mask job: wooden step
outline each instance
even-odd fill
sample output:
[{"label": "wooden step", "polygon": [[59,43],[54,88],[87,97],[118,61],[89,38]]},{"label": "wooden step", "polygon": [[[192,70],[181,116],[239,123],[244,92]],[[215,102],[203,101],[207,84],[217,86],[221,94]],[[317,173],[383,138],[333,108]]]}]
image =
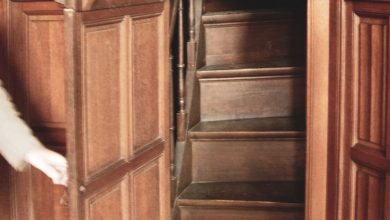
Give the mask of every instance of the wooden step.
[{"label": "wooden step", "polygon": [[304,186],[303,182],[235,182],[213,183],[191,183],[178,198],[177,203],[179,210],[179,220],[198,220],[202,219],[225,220],[234,220],[238,219],[242,220],[263,219],[278,220],[295,219],[303,219]]},{"label": "wooden step", "polygon": [[225,182],[248,181],[295,181],[304,179],[305,153],[304,124],[304,120],[297,118],[271,118],[267,119],[234,120],[215,122],[202,122],[195,126],[189,133],[191,138],[192,156],[192,180],[198,182]]},{"label": "wooden step", "polygon": [[280,118],[263,118],[245,119],[237,120],[215,121],[202,121],[192,128],[189,133],[190,137],[194,139],[217,139],[224,138],[222,139],[233,138],[305,138],[305,117],[282,117]]},{"label": "wooden step", "polygon": [[202,16],[203,23],[205,28],[205,57],[206,65],[232,64],[253,63],[263,60],[282,59],[280,58],[303,61],[305,57],[305,15],[304,11],[298,10],[284,10],[263,9],[265,10],[247,11],[227,11],[223,12],[207,13]]},{"label": "wooden step", "polygon": [[[204,78],[199,79],[200,83],[200,97],[201,117],[202,121],[211,121],[241,119],[271,117],[284,117],[305,116],[305,110],[306,97],[305,90],[306,82],[304,74],[300,74],[296,71],[301,70],[294,68],[287,68],[268,72],[259,68],[257,69],[247,69],[223,70],[219,70],[215,72],[202,70],[199,75]],[[291,75],[280,75],[283,71],[297,74]],[[213,78],[207,78],[211,76],[217,76]],[[251,76],[256,74],[261,76]],[[228,76],[230,73],[230,77],[221,77]]]},{"label": "wooden step", "polygon": [[303,64],[299,64],[295,63],[290,60],[269,60],[260,62],[247,64],[231,64],[217,65],[205,66],[197,70],[197,76],[199,79],[210,78],[220,78],[243,77],[249,77],[272,76],[295,75],[304,75],[306,70]]}]

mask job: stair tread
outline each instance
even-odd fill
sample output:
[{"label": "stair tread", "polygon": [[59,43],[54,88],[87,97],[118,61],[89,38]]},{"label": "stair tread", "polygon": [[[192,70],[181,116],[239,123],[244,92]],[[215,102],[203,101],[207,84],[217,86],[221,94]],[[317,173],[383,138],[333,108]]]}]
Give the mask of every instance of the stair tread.
[{"label": "stair tread", "polygon": [[257,63],[237,64],[233,64],[213,65],[205,66],[197,70],[197,74],[198,78],[209,78],[232,77],[264,76],[287,75],[302,75],[305,73],[305,69],[304,64],[295,62],[290,59],[286,59],[274,60],[270,60],[262,61]]},{"label": "stair tread", "polygon": [[303,117],[275,117],[273,118],[265,118],[243,119],[232,120],[216,121],[201,121],[190,130],[190,137],[194,138],[211,137],[281,137],[305,137],[305,121]]},{"label": "stair tread", "polygon": [[288,205],[303,206],[304,200],[304,183],[300,181],[266,181],[262,182],[221,182],[199,183],[193,183],[188,186],[178,198],[178,205],[189,205],[194,204],[201,205],[202,203],[206,205],[209,204],[215,204],[219,202],[223,205],[229,204],[234,205],[234,203],[242,205],[251,205],[249,206],[258,205]]}]

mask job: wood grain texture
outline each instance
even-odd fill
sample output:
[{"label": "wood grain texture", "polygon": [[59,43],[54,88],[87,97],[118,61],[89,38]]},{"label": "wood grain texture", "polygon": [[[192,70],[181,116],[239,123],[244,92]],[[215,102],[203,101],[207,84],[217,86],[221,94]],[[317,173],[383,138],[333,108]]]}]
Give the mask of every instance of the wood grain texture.
[{"label": "wood grain texture", "polygon": [[[125,133],[122,129],[120,121],[126,120],[126,116],[122,111],[127,109],[121,106],[127,104],[121,102],[122,96],[126,94],[121,84],[126,80],[125,70],[120,68],[126,57],[122,48],[125,48],[125,44],[124,39],[126,32],[124,32],[125,21],[121,20],[109,24],[103,23],[90,24],[85,27],[83,35],[85,52],[85,73],[82,77],[85,86],[83,88],[84,115],[85,119],[84,126],[85,138],[86,146],[84,154],[86,165],[85,178],[89,177],[105,167],[118,163],[128,155],[126,144],[127,140],[120,136]],[[108,131],[118,131],[113,133]]]},{"label": "wood grain texture", "polygon": [[80,1],[72,0],[67,0],[69,1],[65,1],[65,7],[68,8],[73,9],[77,11],[94,11],[102,9],[119,8],[121,8],[131,6],[135,6],[160,2],[164,2],[164,0],[108,0],[110,1],[102,0],[84,0]]},{"label": "wood grain texture", "polygon": [[347,28],[342,33],[348,33],[343,46],[346,50],[344,60],[353,57],[346,62],[345,76],[341,78],[340,92],[342,107],[338,110],[341,117],[340,124],[340,165],[343,175],[340,179],[339,199],[343,202],[339,206],[338,216],[342,219],[384,219],[389,215],[385,203],[385,196],[389,189],[387,188],[389,179],[385,177],[390,170],[390,162],[387,158],[389,144],[386,135],[388,131],[386,119],[390,111],[388,96],[389,92],[388,81],[389,75],[388,70],[389,66],[388,57],[388,40],[389,5],[381,3],[354,2],[349,4],[345,15],[348,19],[344,21]]},{"label": "wood grain texture", "polygon": [[143,4],[113,9],[82,12],[65,10],[67,55],[68,107],[68,146],[71,175],[70,186],[70,199],[71,219],[170,219],[170,112],[170,85],[168,60],[169,0],[163,3]]},{"label": "wood grain texture", "polygon": [[204,9],[205,12],[213,12],[228,11],[245,10],[249,10],[265,8],[297,8],[302,7],[305,5],[306,1],[302,0],[296,0],[292,1],[286,0],[276,0],[271,2],[265,1],[260,2],[257,0],[247,0],[244,2],[237,0],[204,0],[205,4]]},{"label": "wood grain texture", "polygon": [[133,74],[132,78],[133,86],[132,104],[131,105],[133,109],[134,136],[133,151],[135,152],[140,150],[160,137],[160,133],[159,108],[160,110],[159,100],[160,96],[159,92],[159,77],[158,73],[159,63],[158,64],[159,54],[155,52],[158,51],[158,41],[155,40],[159,38],[158,27],[158,17],[153,17],[149,18],[134,20],[132,29],[134,38],[132,43],[133,51],[132,55],[133,69]]},{"label": "wood grain texture", "polygon": [[238,220],[236,219],[245,220],[256,220],[260,219],[279,220],[300,220],[304,218],[302,210],[290,209],[282,209],[278,208],[278,210],[268,209],[247,209],[249,208],[241,209],[237,208],[233,209],[222,207],[211,207],[213,208],[195,207],[197,206],[192,207],[181,207],[179,214],[181,220],[201,220],[205,219],[222,220]]},{"label": "wood grain texture", "polygon": [[12,193],[11,178],[11,169],[7,162],[2,158],[0,160],[0,219],[11,219],[12,213],[12,202],[11,198]]},{"label": "wood grain texture", "polygon": [[10,58],[8,64],[10,69],[9,80],[9,84],[11,88],[11,92],[19,110],[22,113],[23,117],[41,137],[45,137],[48,139],[42,139],[43,142],[63,143],[65,141],[59,137],[50,136],[50,129],[63,129],[65,126],[65,101],[64,60],[64,31],[62,9],[55,3],[50,2],[38,3],[16,3],[10,2],[9,9],[9,51]]},{"label": "wood grain texture", "polygon": [[132,219],[162,219],[161,212],[162,207],[160,198],[162,189],[159,183],[160,181],[162,168],[159,166],[163,164],[157,159],[149,163],[134,172],[132,176],[132,182],[131,184],[133,188],[131,192],[132,210]]},{"label": "wood grain texture", "polygon": [[256,118],[265,117],[279,117],[300,116],[304,115],[305,97],[305,82],[303,77],[285,76],[280,77],[254,77],[236,78],[214,79],[200,79],[201,89],[201,119],[204,121],[210,121],[234,119]]},{"label": "wood grain texture", "polygon": [[359,44],[359,73],[359,134],[359,138],[380,145],[384,143],[383,127],[384,117],[383,113],[385,101],[383,92],[386,84],[384,79],[387,68],[385,64],[387,59],[386,50],[388,31],[387,20],[382,18],[370,18],[362,17],[361,20],[359,34],[360,39]]},{"label": "wood grain texture", "polygon": [[[279,12],[272,16],[272,11],[249,12],[245,17],[243,12],[229,13],[214,13],[202,15],[205,28],[205,43],[206,65],[231,64],[254,63],[263,60],[272,60],[284,58],[297,59],[302,59],[304,56],[304,29],[302,19],[296,17],[290,12]],[[263,12],[265,15],[261,16]]]},{"label": "wood grain texture", "polygon": [[[128,213],[126,209],[128,209],[129,205],[129,201],[128,188],[129,187],[128,178],[125,177],[120,180],[120,182],[113,185],[89,198],[86,200],[87,206],[87,210],[86,220],[103,219],[107,218],[107,213],[111,213],[111,217],[114,219],[122,220],[129,219],[129,217],[125,215]],[[116,209],[119,211],[112,212]]]},{"label": "wood grain texture", "polygon": [[384,181],[383,176],[374,172],[370,171],[368,172],[364,170],[358,170],[357,176],[357,180],[356,185],[357,185],[356,202],[356,213],[355,218],[359,220],[372,219],[383,219],[383,211],[384,205],[383,207],[384,195]]},{"label": "wood grain texture", "polygon": [[[0,42],[8,45],[9,57],[6,64],[7,74],[6,81],[15,102],[24,119],[29,123],[34,132],[47,147],[59,152],[65,155],[65,111],[64,34],[64,18],[62,14],[62,8],[54,2],[17,2],[7,1],[7,28],[1,29],[9,35],[8,42]],[[65,188],[54,185],[49,178],[39,171],[33,168],[28,168],[24,173],[12,173],[9,190],[13,195],[9,205],[12,205],[12,216],[3,219],[47,219],[64,220],[68,218],[68,209],[60,203]]]},{"label": "wood grain texture", "polygon": [[326,200],[327,196],[327,189],[328,147],[328,140],[329,94],[329,89],[330,47],[330,35],[323,33],[330,33],[330,25],[333,18],[330,17],[330,1],[326,0],[319,1],[317,0],[307,0],[307,7],[308,12],[307,19],[307,112],[307,139],[306,188],[305,219],[327,220]]},{"label": "wood grain texture", "polygon": [[282,181],[301,180],[304,176],[304,172],[305,154],[304,150],[305,141],[284,140],[277,141],[228,139],[226,140],[192,140],[192,153],[193,157],[192,168],[193,181],[214,182],[253,181]]}]

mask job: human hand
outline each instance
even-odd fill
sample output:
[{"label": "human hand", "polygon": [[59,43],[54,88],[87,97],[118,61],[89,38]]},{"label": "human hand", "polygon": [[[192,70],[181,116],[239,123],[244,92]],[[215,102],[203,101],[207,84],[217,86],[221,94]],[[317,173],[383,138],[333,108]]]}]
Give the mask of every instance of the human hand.
[{"label": "human hand", "polygon": [[49,150],[45,148],[37,148],[39,149],[34,149],[26,153],[25,157],[25,161],[29,163],[33,166],[40,170],[44,173],[50,178],[51,178],[54,184],[62,185],[67,186],[68,176],[68,167],[67,160],[61,155],[53,151]]}]

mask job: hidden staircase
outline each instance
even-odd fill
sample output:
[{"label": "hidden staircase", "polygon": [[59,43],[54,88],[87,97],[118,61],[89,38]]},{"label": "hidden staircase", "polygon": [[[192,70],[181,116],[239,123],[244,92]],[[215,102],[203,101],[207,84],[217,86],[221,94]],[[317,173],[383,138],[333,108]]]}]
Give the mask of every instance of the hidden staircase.
[{"label": "hidden staircase", "polygon": [[191,172],[192,182],[175,198],[176,220],[249,220],[253,219],[288,220],[304,219],[305,136],[305,41],[304,10],[292,9],[264,9],[232,11],[219,11],[207,12],[207,7],[202,16],[202,28],[204,28],[204,51],[205,65],[197,70],[196,77],[199,83],[200,121],[187,131],[191,156]]}]

